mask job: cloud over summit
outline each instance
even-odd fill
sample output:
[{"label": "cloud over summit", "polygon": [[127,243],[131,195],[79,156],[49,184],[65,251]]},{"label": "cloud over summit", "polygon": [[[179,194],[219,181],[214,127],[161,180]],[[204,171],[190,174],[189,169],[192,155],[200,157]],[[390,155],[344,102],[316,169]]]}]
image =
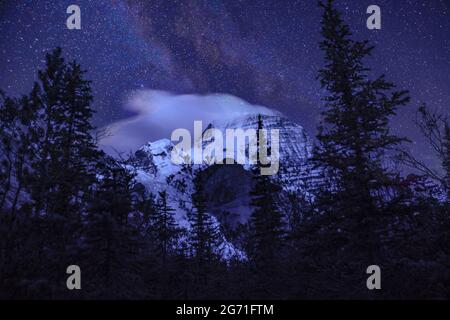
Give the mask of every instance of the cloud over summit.
[{"label": "cloud over summit", "polygon": [[127,100],[124,106],[128,111],[136,112],[136,116],[116,122],[106,128],[108,135],[100,141],[100,146],[107,152],[111,153],[115,150],[126,153],[135,150],[149,141],[153,141],[164,138],[170,139],[172,131],[178,128],[185,128],[189,130],[193,130],[194,121],[202,120],[205,128],[213,120],[229,120],[252,114],[278,114],[278,112],[263,106],[253,105],[237,97],[226,94],[217,94],[201,95],[191,94],[177,95],[166,91],[148,90],[139,90],[132,93]]}]

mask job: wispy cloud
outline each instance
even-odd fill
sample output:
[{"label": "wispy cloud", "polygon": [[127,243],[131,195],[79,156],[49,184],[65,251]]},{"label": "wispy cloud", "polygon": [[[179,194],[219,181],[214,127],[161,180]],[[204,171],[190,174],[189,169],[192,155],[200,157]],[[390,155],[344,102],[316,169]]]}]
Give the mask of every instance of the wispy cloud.
[{"label": "wispy cloud", "polygon": [[108,135],[100,141],[100,145],[106,152],[111,153],[117,151],[126,153],[135,150],[147,142],[165,138],[170,139],[172,131],[178,128],[185,128],[189,130],[193,130],[194,121],[202,120],[205,126],[215,120],[229,120],[252,114],[277,114],[278,112],[265,107],[251,104],[235,96],[224,94],[197,95],[193,94],[178,95],[163,91],[149,90],[140,90],[134,92],[128,99],[124,106],[128,110],[138,114],[134,117],[116,122],[106,128]]}]

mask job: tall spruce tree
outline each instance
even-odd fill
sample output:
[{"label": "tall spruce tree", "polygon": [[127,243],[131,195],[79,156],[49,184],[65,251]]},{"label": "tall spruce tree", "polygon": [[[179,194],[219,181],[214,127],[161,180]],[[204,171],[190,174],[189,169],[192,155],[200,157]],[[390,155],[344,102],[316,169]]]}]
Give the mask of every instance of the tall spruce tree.
[{"label": "tall spruce tree", "polygon": [[[265,298],[274,289],[267,285],[272,282],[274,273],[278,278],[282,277],[280,268],[284,249],[285,233],[286,232],[284,215],[280,210],[276,201],[277,194],[281,191],[281,187],[271,181],[269,177],[265,175],[261,175],[261,159],[258,158],[258,163],[253,169],[253,185],[250,193],[251,197],[251,204],[253,208],[250,218],[249,256],[254,267],[257,278],[254,286],[260,289],[254,288]],[[261,146],[267,142],[263,130],[263,121],[260,114],[258,120],[257,144],[258,156],[261,157]]]},{"label": "tall spruce tree", "polygon": [[153,264],[154,267],[152,271],[153,279],[151,279],[150,284],[155,287],[155,291],[157,294],[157,298],[167,299],[174,296],[174,292],[170,289],[179,285],[175,281],[177,274],[178,263],[177,254],[179,234],[180,233],[175,221],[174,214],[175,210],[170,206],[167,193],[166,191],[160,192],[153,211],[149,218],[150,222],[149,232],[151,241],[150,246],[153,249],[151,253],[153,259],[156,259],[156,263]]},{"label": "tall spruce tree", "polygon": [[84,79],[84,74],[79,65],[74,62],[68,64],[63,60],[61,48],[58,48],[46,56],[46,69],[39,72],[39,81],[36,85],[34,101],[37,105],[36,110],[39,120],[34,135],[39,140],[35,142],[36,150],[36,158],[33,164],[34,182],[30,187],[30,191],[35,203],[36,213],[56,214],[66,218],[71,214],[78,211],[85,201],[82,197],[87,194],[95,179],[95,163],[102,156],[96,146],[96,142],[93,136],[93,128],[91,122],[94,111],[91,106],[92,98],[90,82]]},{"label": "tall spruce tree", "polygon": [[162,261],[163,267],[166,267],[168,255],[175,250],[177,231],[178,231],[174,216],[175,209],[171,208],[168,202],[167,191],[163,191],[159,193],[159,198],[156,204],[156,209],[150,218],[151,230],[156,247],[158,251],[158,255]]},{"label": "tall spruce tree", "polygon": [[190,241],[194,257],[200,261],[208,261],[212,259],[216,256],[218,247],[219,237],[219,228],[214,222],[212,217],[207,213],[206,204],[206,199],[204,195],[204,187],[203,182],[199,176],[194,179],[195,191],[192,196],[192,200],[194,208],[194,212],[191,212],[188,216],[192,229]]},{"label": "tall spruce tree", "polygon": [[322,119],[317,136],[318,143],[314,151],[313,160],[317,168],[323,172],[323,180],[328,184],[318,192],[316,199],[316,207],[320,215],[314,219],[317,223],[312,223],[310,228],[315,228],[315,238],[304,240],[305,243],[314,244],[313,252],[320,252],[320,256],[314,257],[314,266],[321,274],[318,280],[319,286],[325,286],[327,276],[338,283],[329,286],[339,288],[348,287],[348,292],[358,296],[362,292],[359,284],[363,281],[363,271],[368,265],[381,263],[380,228],[385,224],[383,208],[388,201],[383,192],[383,188],[389,185],[394,173],[389,170],[383,162],[387,153],[405,140],[391,133],[389,125],[390,118],[395,116],[398,108],[407,104],[410,101],[406,91],[396,91],[393,83],[386,81],[384,74],[372,80],[370,74],[371,70],[365,63],[365,59],[372,55],[374,48],[366,41],[353,40],[349,26],[344,23],[340,13],[335,7],[333,0],[319,1],[319,5],[323,10],[321,25],[322,40],[319,47],[324,53],[324,66],[319,72],[318,78],[323,89],[327,91]]},{"label": "tall spruce tree", "polygon": [[132,192],[133,176],[124,168],[112,158],[105,158],[100,172],[101,178],[96,187],[88,212],[83,230],[82,256],[83,265],[87,272],[86,293],[89,297],[102,298],[119,298],[134,297],[138,298],[143,296],[143,289],[141,285],[142,269],[142,240],[137,228],[127,221],[129,214],[133,211],[132,204]]},{"label": "tall spruce tree", "polygon": [[34,180],[30,187],[30,191],[34,204],[36,214],[49,213],[52,209],[52,199],[58,198],[55,194],[56,190],[55,184],[57,172],[52,169],[54,164],[58,162],[61,154],[61,150],[56,143],[57,131],[62,125],[63,115],[62,115],[64,95],[64,80],[66,68],[61,49],[58,48],[51,53],[46,55],[46,69],[38,72],[39,81],[37,84],[39,101],[39,105],[37,109],[37,115],[39,119],[36,135],[39,139],[36,143],[36,152],[37,156],[32,166],[34,173]]},{"label": "tall spruce tree", "polygon": [[214,286],[212,286],[212,282],[215,277],[215,266],[217,266],[220,256],[219,247],[220,237],[219,228],[211,216],[207,213],[206,204],[206,199],[204,193],[204,185],[199,174],[194,180],[195,191],[192,195],[193,211],[188,214],[188,218],[191,228],[189,235],[189,242],[191,250],[192,262],[192,266],[193,289],[192,294],[196,297],[208,297],[208,294],[213,294]]},{"label": "tall spruce tree", "polygon": [[404,140],[390,133],[389,118],[395,115],[398,107],[408,104],[409,98],[406,91],[394,91],[394,84],[385,80],[384,75],[372,80],[368,76],[370,69],[364,63],[364,59],[371,55],[374,48],[366,41],[357,41],[352,39],[352,34],[348,26],[343,21],[340,13],[335,9],[333,0],[319,3],[323,10],[321,25],[323,39],[320,44],[320,48],[325,54],[325,65],[319,72],[320,85],[329,92],[325,99],[325,109],[317,137],[319,142],[315,152],[315,162],[333,178],[333,191],[329,196],[329,208],[351,212],[362,215],[372,212],[377,205],[373,195],[376,190],[383,186],[389,176],[388,170],[383,167],[382,160],[387,151]]},{"label": "tall spruce tree", "polygon": [[62,116],[58,124],[56,140],[56,145],[60,148],[61,152],[58,162],[54,164],[53,170],[57,170],[56,181],[58,188],[58,198],[55,204],[55,211],[62,215],[66,215],[71,211],[79,211],[86,199],[86,195],[90,189],[95,180],[95,165],[102,154],[97,148],[95,139],[93,133],[94,128],[91,123],[94,112],[91,106],[92,98],[90,82],[83,78],[85,73],[77,63],[73,62],[67,65],[64,80],[64,98],[62,107],[58,116]]},{"label": "tall spruce tree", "polygon": [[62,56],[62,52],[59,48],[46,55],[46,65],[44,70],[39,71],[37,81],[30,96],[22,100],[22,106],[36,117],[28,125],[29,133],[21,139],[28,142],[32,156],[26,167],[31,173],[24,188],[30,194],[34,216],[40,220],[40,226],[47,268],[49,272],[49,283],[58,284],[62,279],[59,271],[71,264],[78,254],[77,245],[81,235],[82,221],[87,209],[88,197],[95,182],[95,167],[102,154],[97,148],[92,133],[93,128],[90,123],[93,113],[91,106],[92,96],[89,82],[83,79],[84,73],[76,63],[66,63]]},{"label": "tall spruce tree", "polygon": [[141,233],[150,235],[151,221],[151,217],[155,214],[156,208],[156,198],[153,193],[148,194],[145,188],[142,184],[137,184],[134,189],[134,208],[137,213],[136,217],[138,221],[135,222]]},{"label": "tall spruce tree", "polygon": [[[271,181],[269,177],[260,174],[260,169],[262,165],[258,159],[258,165],[253,168],[253,186],[250,194],[252,198],[250,203],[254,208],[251,215],[250,220],[253,232],[254,232],[252,241],[253,243],[252,255],[257,262],[268,266],[277,256],[281,248],[284,235],[284,218],[277,205],[276,200],[277,193],[281,192],[281,187]],[[263,133],[263,121],[261,115],[258,116],[258,138],[257,142],[258,156],[262,155],[259,146],[266,143],[266,138]]]}]

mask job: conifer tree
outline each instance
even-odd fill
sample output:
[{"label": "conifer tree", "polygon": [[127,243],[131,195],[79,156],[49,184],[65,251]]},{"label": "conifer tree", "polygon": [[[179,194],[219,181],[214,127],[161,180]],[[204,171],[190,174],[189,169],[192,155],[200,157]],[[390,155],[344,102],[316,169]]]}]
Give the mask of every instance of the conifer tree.
[{"label": "conifer tree", "polygon": [[159,192],[159,198],[156,204],[156,209],[150,219],[152,235],[158,251],[157,254],[162,260],[163,267],[166,266],[167,259],[169,254],[174,251],[176,244],[177,229],[174,214],[174,210],[168,203],[167,191]]},{"label": "conifer tree", "polygon": [[27,96],[23,96],[16,104],[19,116],[17,122],[13,139],[15,144],[14,149],[14,171],[15,189],[13,193],[13,197],[11,199],[11,217],[15,220],[20,198],[24,198],[24,192],[30,178],[30,171],[28,167],[34,156],[33,144],[34,138],[32,129],[28,129],[34,125],[35,125],[35,118],[32,100]]},{"label": "conifer tree", "polygon": [[191,235],[190,242],[193,250],[193,254],[198,261],[209,261],[216,257],[219,239],[219,231],[218,227],[214,222],[212,217],[206,212],[206,199],[203,193],[204,189],[203,182],[200,177],[194,179],[195,191],[192,196],[192,200],[194,208],[194,212],[191,212],[188,217],[191,225]]},{"label": "conifer tree", "polygon": [[[271,280],[271,275],[281,271],[279,268],[283,254],[286,228],[284,216],[277,204],[276,198],[281,189],[278,185],[271,181],[269,177],[260,174],[262,165],[260,159],[258,159],[258,163],[253,169],[253,186],[250,193],[251,197],[251,204],[253,208],[250,218],[249,258],[256,269],[255,273],[258,277],[254,286],[260,286],[263,291],[258,294],[267,294],[271,289],[267,286]],[[267,142],[263,132],[263,121],[260,114],[258,120],[257,148],[259,158],[261,154],[260,147]],[[281,278],[281,273],[276,276]]]},{"label": "conifer tree", "polygon": [[[34,128],[36,124],[35,100],[36,86],[30,95],[24,95],[20,98],[9,98],[0,91],[0,234],[2,240],[0,247],[0,283],[5,280],[0,286],[10,286],[11,291],[18,295],[25,294],[24,286],[18,285],[21,281],[25,282],[38,276],[44,282],[47,277],[39,271],[46,262],[39,253],[42,248],[40,239],[35,237],[39,221],[30,216],[30,207],[28,201],[27,189],[32,172],[30,168],[30,163],[34,158]],[[23,272],[16,274],[20,268]]]},{"label": "conifer tree", "polygon": [[156,208],[156,198],[153,193],[147,194],[145,187],[141,184],[137,184],[134,190],[135,195],[134,208],[137,213],[138,221],[136,222],[137,226],[141,233],[146,234],[150,234],[151,222],[151,217],[155,214]]},{"label": "conifer tree", "polygon": [[0,134],[1,138],[0,143],[0,176],[2,177],[0,187],[0,208],[3,208],[7,201],[12,215],[14,215],[18,205],[19,198],[25,190],[24,189],[29,177],[29,165],[34,156],[33,143],[33,128],[36,124],[36,120],[34,104],[34,96],[36,91],[35,87],[29,96],[25,95],[18,99],[13,99],[6,96],[0,91],[0,106],[1,110],[0,121]]},{"label": "conifer tree", "polygon": [[192,195],[193,212],[188,213],[188,218],[191,228],[189,234],[189,242],[191,251],[192,261],[191,267],[193,271],[191,275],[193,283],[192,294],[196,297],[207,297],[217,293],[211,282],[216,278],[216,267],[219,263],[220,252],[219,247],[220,237],[219,228],[211,216],[207,213],[203,182],[199,175],[194,179],[195,191]]},{"label": "conifer tree", "polygon": [[440,183],[446,192],[450,194],[450,120],[448,115],[437,113],[429,109],[426,104],[422,104],[418,110],[415,123],[437,158],[441,161],[441,170],[438,170],[415,156],[414,154],[404,148],[399,150],[398,159],[408,166],[428,177]]},{"label": "conifer tree", "polygon": [[152,255],[151,259],[157,260],[153,265],[148,268],[148,274],[152,277],[149,281],[151,285],[155,288],[156,298],[165,299],[173,297],[173,293],[171,289],[179,285],[175,281],[179,267],[177,253],[178,255],[178,241],[180,231],[176,224],[174,216],[175,210],[169,205],[167,191],[159,192],[159,197],[155,205],[154,209],[149,217],[149,225],[150,243],[149,245],[152,249],[150,254]]},{"label": "conifer tree", "polygon": [[17,105],[14,100],[8,97],[0,90],[0,138],[1,136],[0,145],[0,179],[0,209],[3,209],[8,199],[12,185],[14,173],[14,147],[17,139],[16,134],[16,125],[18,116]]},{"label": "conifer tree", "polygon": [[91,203],[86,220],[83,235],[83,249],[81,253],[88,276],[86,292],[90,297],[113,298],[139,297],[143,294],[140,282],[142,275],[142,241],[137,229],[129,223],[128,216],[133,211],[132,204],[132,186],[133,176],[117,162],[111,158],[106,158],[101,169],[101,179],[95,188],[94,197]]},{"label": "conifer tree", "polygon": [[450,202],[450,124],[446,123],[445,127],[444,144],[443,169],[444,167],[445,173],[445,185],[447,189],[447,201]]},{"label": "conifer tree", "polygon": [[85,201],[82,197],[87,194],[95,179],[95,163],[101,156],[101,152],[97,148],[93,133],[94,128],[91,124],[92,117],[94,112],[91,106],[92,98],[90,82],[84,79],[84,74],[79,65],[74,62],[68,64],[63,60],[61,48],[58,48],[46,56],[46,69],[39,72],[39,81],[35,87],[33,100],[39,121],[34,129],[36,160],[32,163],[34,182],[30,187],[30,191],[35,203],[36,212],[40,213],[42,209],[48,214],[56,214],[67,218],[70,213],[77,212]]},{"label": "conifer tree", "polygon": [[332,211],[347,222],[343,232],[350,232],[351,242],[361,247],[362,251],[371,252],[377,247],[375,237],[372,231],[379,207],[385,199],[379,199],[374,196],[391,178],[390,173],[383,165],[382,161],[388,150],[404,141],[390,132],[389,123],[390,117],[395,115],[398,107],[407,104],[409,100],[406,91],[394,91],[394,84],[385,80],[384,74],[372,81],[368,74],[370,70],[364,63],[364,59],[371,55],[374,48],[366,41],[353,41],[351,31],[342,19],[341,14],[335,9],[333,0],[319,3],[323,10],[321,33],[323,37],[320,46],[325,55],[325,65],[319,72],[320,85],[329,92],[324,99],[325,105],[322,122],[317,137],[319,144],[315,150],[314,159],[319,167],[326,173],[332,184],[327,191],[319,195],[319,208],[323,211]]},{"label": "conifer tree", "polygon": [[322,122],[317,136],[319,144],[315,151],[315,159],[318,165],[333,178],[333,190],[329,204],[335,210],[343,210],[363,215],[373,211],[377,204],[372,191],[379,189],[389,177],[389,172],[383,167],[382,160],[388,150],[404,140],[390,133],[389,118],[395,115],[398,107],[407,104],[409,100],[406,91],[394,91],[394,84],[387,81],[383,75],[373,80],[368,77],[369,68],[364,64],[364,59],[371,55],[374,48],[366,41],[357,41],[352,39],[352,34],[348,26],[343,21],[340,13],[335,9],[333,0],[319,2],[323,10],[321,35],[324,37],[319,46],[325,54],[325,65],[319,72],[320,85],[329,92],[324,99],[325,105]]},{"label": "conifer tree", "polygon": [[56,139],[56,146],[60,148],[61,152],[59,161],[55,163],[52,169],[57,171],[56,180],[58,187],[58,197],[55,207],[55,211],[63,215],[67,215],[71,211],[79,211],[86,199],[83,195],[86,195],[95,180],[95,165],[102,154],[97,148],[93,133],[94,128],[91,123],[94,112],[91,106],[92,98],[90,83],[91,82],[83,79],[85,73],[77,63],[73,62],[67,65],[64,80],[64,96],[63,105],[58,116],[64,117],[59,120]]},{"label": "conifer tree", "polygon": [[46,55],[46,69],[38,72],[39,81],[37,84],[39,105],[36,110],[39,121],[36,129],[36,136],[39,140],[36,143],[36,158],[32,165],[34,176],[33,182],[30,186],[30,192],[34,203],[35,213],[38,214],[51,212],[53,204],[51,199],[57,199],[56,192],[57,171],[53,170],[55,164],[58,164],[61,153],[61,149],[57,145],[56,139],[58,134],[58,129],[62,127],[62,122],[64,118],[62,114],[63,106],[63,100],[65,99],[64,82],[66,68],[61,49],[59,48]]},{"label": "conifer tree", "polygon": [[[253,186],[250,194],[252,197],[251,204],[254,209],[250,218],[252,228],[254,233],[252,242],[254,243],[252,251],[256,260],[260,260],[261,263],[266,264],[275,259],[281,248],[284,235],[284,218],[277,205],[276,200],[276,196],[282,190],[279,186],[271,181],[268,176],[260,175],[260,168],[262,165],[259,160],[257,165],[253,170]],[[260,145],[266,143],[266,138],[263,133],[263,124],[262,117],[258,116],[258,139],[257,143],[258,151],[260,150]],[[261,152],[258,152],[260,157]]]},{"label": "conifer tree", "polygon": [[21,155],[17,157],[16,167],[26,169],[23,173],[17,172],[16,177],[20,183],[12,199],[13,209],[17,207],[22,189],[30,194],[32,213],[40,223],[43,249],[46,255],[41,255],[42,259],[46,260],[49,282],[58,283],[61,279],[56,277],[65,266],[70,265],[77,255],[77,246],[81,233],[83,215],[86,213],[86,204],[90,201],[89,196],[95,181],[95,167],[102,154],[97,148],[92,133],[93,128],[90,123],[93,113],[90,105],[92,100],[90,83],[83,79],[84,73],[75,62],[67,64],[62,57],[62,50],[58,48],[46,56],[46,65],[44,70],[38,72],[38,79],[30,95],[20,99],[22,127],[28,128],[21,133],[17,150]]}]

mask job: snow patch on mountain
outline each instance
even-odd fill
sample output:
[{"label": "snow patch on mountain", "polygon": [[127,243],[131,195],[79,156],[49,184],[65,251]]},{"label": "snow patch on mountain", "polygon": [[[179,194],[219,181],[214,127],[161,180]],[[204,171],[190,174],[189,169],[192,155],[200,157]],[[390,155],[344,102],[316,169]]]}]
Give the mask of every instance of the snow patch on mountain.
[{"label": "snow patch on mountain", "polygon": [[[156,194],[160,191],[166,190],[171,205],[175,210],[175,217],[178,224],[189,231],[190,227],[187,217],[188,212],[192,212],[191,196],[194,191],[193,180],[199,171],[207,168],[211,165],[205,162],[201,165],[185,164],[181,165],[175,164],[171,161],[171,153],[175,146],[169,139],[163,139],[154,142],[150,142],[139,148],[129,160],[128,165],[136,174],[136,181],[144,186],[148,192]],[[281,116],[262,115],[263,128],[269,131],[275,129],[279,130],[280,136],[280,168],[278,174],[270,177],[280,184],[285,191],[298,191],[304,188],[304,179],[309,175],[306,162],[310,158],[312,150],[312,141],[301,126]],[[214,121],[209,124],[206,129],[216,128],[222,131],[225,137],[226,129],[240,129],[245,130],[258,128],[258,115],[250,115],[226,121]],[[237,249],[223,237],[221,251],[224,258],[229,259],[236,258],[245,260],[245,253]],[[243,209],[241,201],[235,201],[239,206],[239,212],[250,211]],[[244,170],[250,170],[252,166],[244,165]],[[214,212],[210,214],[219,225]],[[206,142],[211,143],[210,137],[204,137]],[[232,207],[232,203],[228,204]]]}]

